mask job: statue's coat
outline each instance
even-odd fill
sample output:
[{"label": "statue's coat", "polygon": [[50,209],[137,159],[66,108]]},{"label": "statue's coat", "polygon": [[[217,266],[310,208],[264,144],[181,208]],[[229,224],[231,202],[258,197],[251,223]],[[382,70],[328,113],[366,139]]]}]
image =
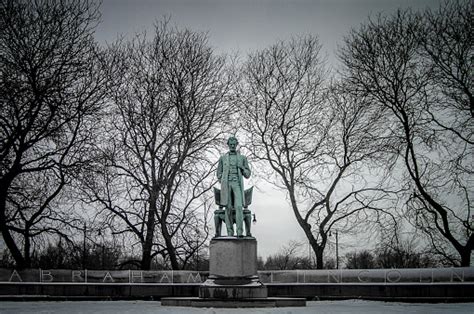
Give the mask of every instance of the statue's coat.
[{"label": "statue's coat", "polygon": [[[217,171],[217,178],[221,184],[220,201],[220,205],[227,207],[230,198],[229,193],[229,183],[228,179],[230,162],[229,159],[229,153],[225,153],[219,160]],[[236,152],[237,157],[238,175],[238,182],[240,186],[241,190],[242,203],[244,207],[246,206],[245,201],[243,180],[242,176],[249,178],[251,174],[250,168],[246,157]]]}]

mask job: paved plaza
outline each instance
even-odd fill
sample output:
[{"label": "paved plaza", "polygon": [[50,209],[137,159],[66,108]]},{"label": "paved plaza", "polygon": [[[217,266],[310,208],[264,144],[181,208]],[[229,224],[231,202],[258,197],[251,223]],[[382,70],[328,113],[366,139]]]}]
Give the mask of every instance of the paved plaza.
[{"label": "paved plaza", "polygon": [[385,302],[357,300],[347,300],[343,301],[313,301],[307,302],[307,307],[303,308],[273,308],[251,309],[228,309],[169,307],[161,306],[160,302],[156,301],[85,301],[41,302],[0,302],[0,313],[4,314],[37,313],[65,313],[69,314],[90,313],[108,313],[112,314],[127,313],[133,314],[158,313],[169,313],[173,314],[182,313],[204,313],[208,314],[221,313],[274,313],[289,314],[293,313],[297,314],[310,313],[314,314],[345,313],[362,313],[366,314],[377,313],[389,314],[394,313],[415,313],[438,314],[453,313],[460,314],[467,313],[471,314],[474,313],[474,303],[451,303],[425,304]]}]

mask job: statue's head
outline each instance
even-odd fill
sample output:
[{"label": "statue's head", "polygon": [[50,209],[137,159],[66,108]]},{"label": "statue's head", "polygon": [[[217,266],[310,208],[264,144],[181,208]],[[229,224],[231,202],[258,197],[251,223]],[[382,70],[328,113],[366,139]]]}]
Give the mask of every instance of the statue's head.
[{"label": "statue's head", "polygon": [[236,148],[238,144],[238,139],[237,141],[236,137],[232,136],[227,140],[227,142],[229,149],[231,152],[235,152],[236,150]]}]

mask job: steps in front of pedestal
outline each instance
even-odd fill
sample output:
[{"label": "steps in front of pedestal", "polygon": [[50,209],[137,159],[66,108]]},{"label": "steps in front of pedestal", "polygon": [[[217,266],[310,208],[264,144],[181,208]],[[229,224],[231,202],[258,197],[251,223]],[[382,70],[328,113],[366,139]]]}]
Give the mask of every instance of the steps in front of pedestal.
[{"label": "steps in front of pedestal", "polygon": [[195,297],[184,297],[182,298],[161,298],[161,305],[164,306],[198,307],[226,308],[256,308],[279,307],[302,307],[306,306],[306,298],[263,298],[231,299],[226,300],[218,299],[207,299]]}]

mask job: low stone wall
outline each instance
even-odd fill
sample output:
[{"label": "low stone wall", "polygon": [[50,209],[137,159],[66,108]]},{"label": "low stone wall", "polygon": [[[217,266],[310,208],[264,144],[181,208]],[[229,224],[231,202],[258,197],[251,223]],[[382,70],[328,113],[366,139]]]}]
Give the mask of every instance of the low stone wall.
[{"label": "low stone wall", "polygon": [[35,298],[36,299],[71,299],[69,300],[81,299],[85,300],[92,299],[158,299],[162,297],[180,296],[184,297],[197,296],[200,284],[152,284],[94,283],[40,283],[31,282],[27,283],[0,283],[0,300],[18,300]]},{"label": "low stone wall", "polygon": [[[446,302],[474,301],[474,268],[418,269],[334,270],[259,271],[260,280],[268,287],[268,297],[303,297],[309,299],[341,299],[354,298],[397,301]],[[185,297],[198,296],[199,286],[207,278],[208,272],[178,271],[98,271],[74,270],[27,270],[19,271],[8,269],[0,269],[0,300],[45,300],[122,299],[159,299],[163,297]]]},{"label": "low stone wall", "polygon": [[[443,282],[447,283],[462,282],[474,282],[474,267],[464,267],[460,268],[436,268],[414,269],[361,269],[353,270],[349,269],[335,270],[293,270],[271,271],[259,271],[258,274],[261,282],[266,284],[275,283],[434,283]],[[130,270],[68,270],[54,269],[50,270],[36,269],[19,270],[0,268],[0,282],[32,282],[55,283],[59,282],[80,283],[109,283],[113,284],[126,283],[186,284],[193,283],[203,283],[207,278],[209,272],[185,271],[152,271]]]},{"label": "low stone wall", "polygon": [[[307,284],[266,284],[269,297],[295,297],[306,298],[311,300],[358,299],[395,301],[424,302],[474,302],[474,283],[418,283],[414,284],[398,283],[371,283]],[[0,300],[114,300],[133,299],[158,300],[164,297],[197,297],[200,284],[149,284],[67,283],[0,283]]]},{"label": "low stone wall", "polygon": [[396,301],[419,302],[474,302],[474,282],[467,283],[364,283],[350,283],[328,284],[267,284],[269,296],[282,297],[303,297],[309,299],[323,300],[346,299],[362,299],[373,300]]},{"label": "low stone wall", "polygon": [[260,280],[265,283],[429,283],[444,282],[448,283],[457,282],[474,282],[474,267],[463,267],[461,268],[436,268],[414,269],[352,269],[330,270],[302,270],[280,271],[259,271]]},{"label": "low stone wall", "polygon": [[113,284],[128,283],[155,283],[162,284],[185,283],[200,283],[207,279],[208,272],[186,271],[152,271],[130,270],[71,270],[53,269],[49,270],[37,269],[15,270],[16,269],[4,269],[0,268],[0,282],[32,282],[55,283],[61,282],[76,283],[109,283]]}]

